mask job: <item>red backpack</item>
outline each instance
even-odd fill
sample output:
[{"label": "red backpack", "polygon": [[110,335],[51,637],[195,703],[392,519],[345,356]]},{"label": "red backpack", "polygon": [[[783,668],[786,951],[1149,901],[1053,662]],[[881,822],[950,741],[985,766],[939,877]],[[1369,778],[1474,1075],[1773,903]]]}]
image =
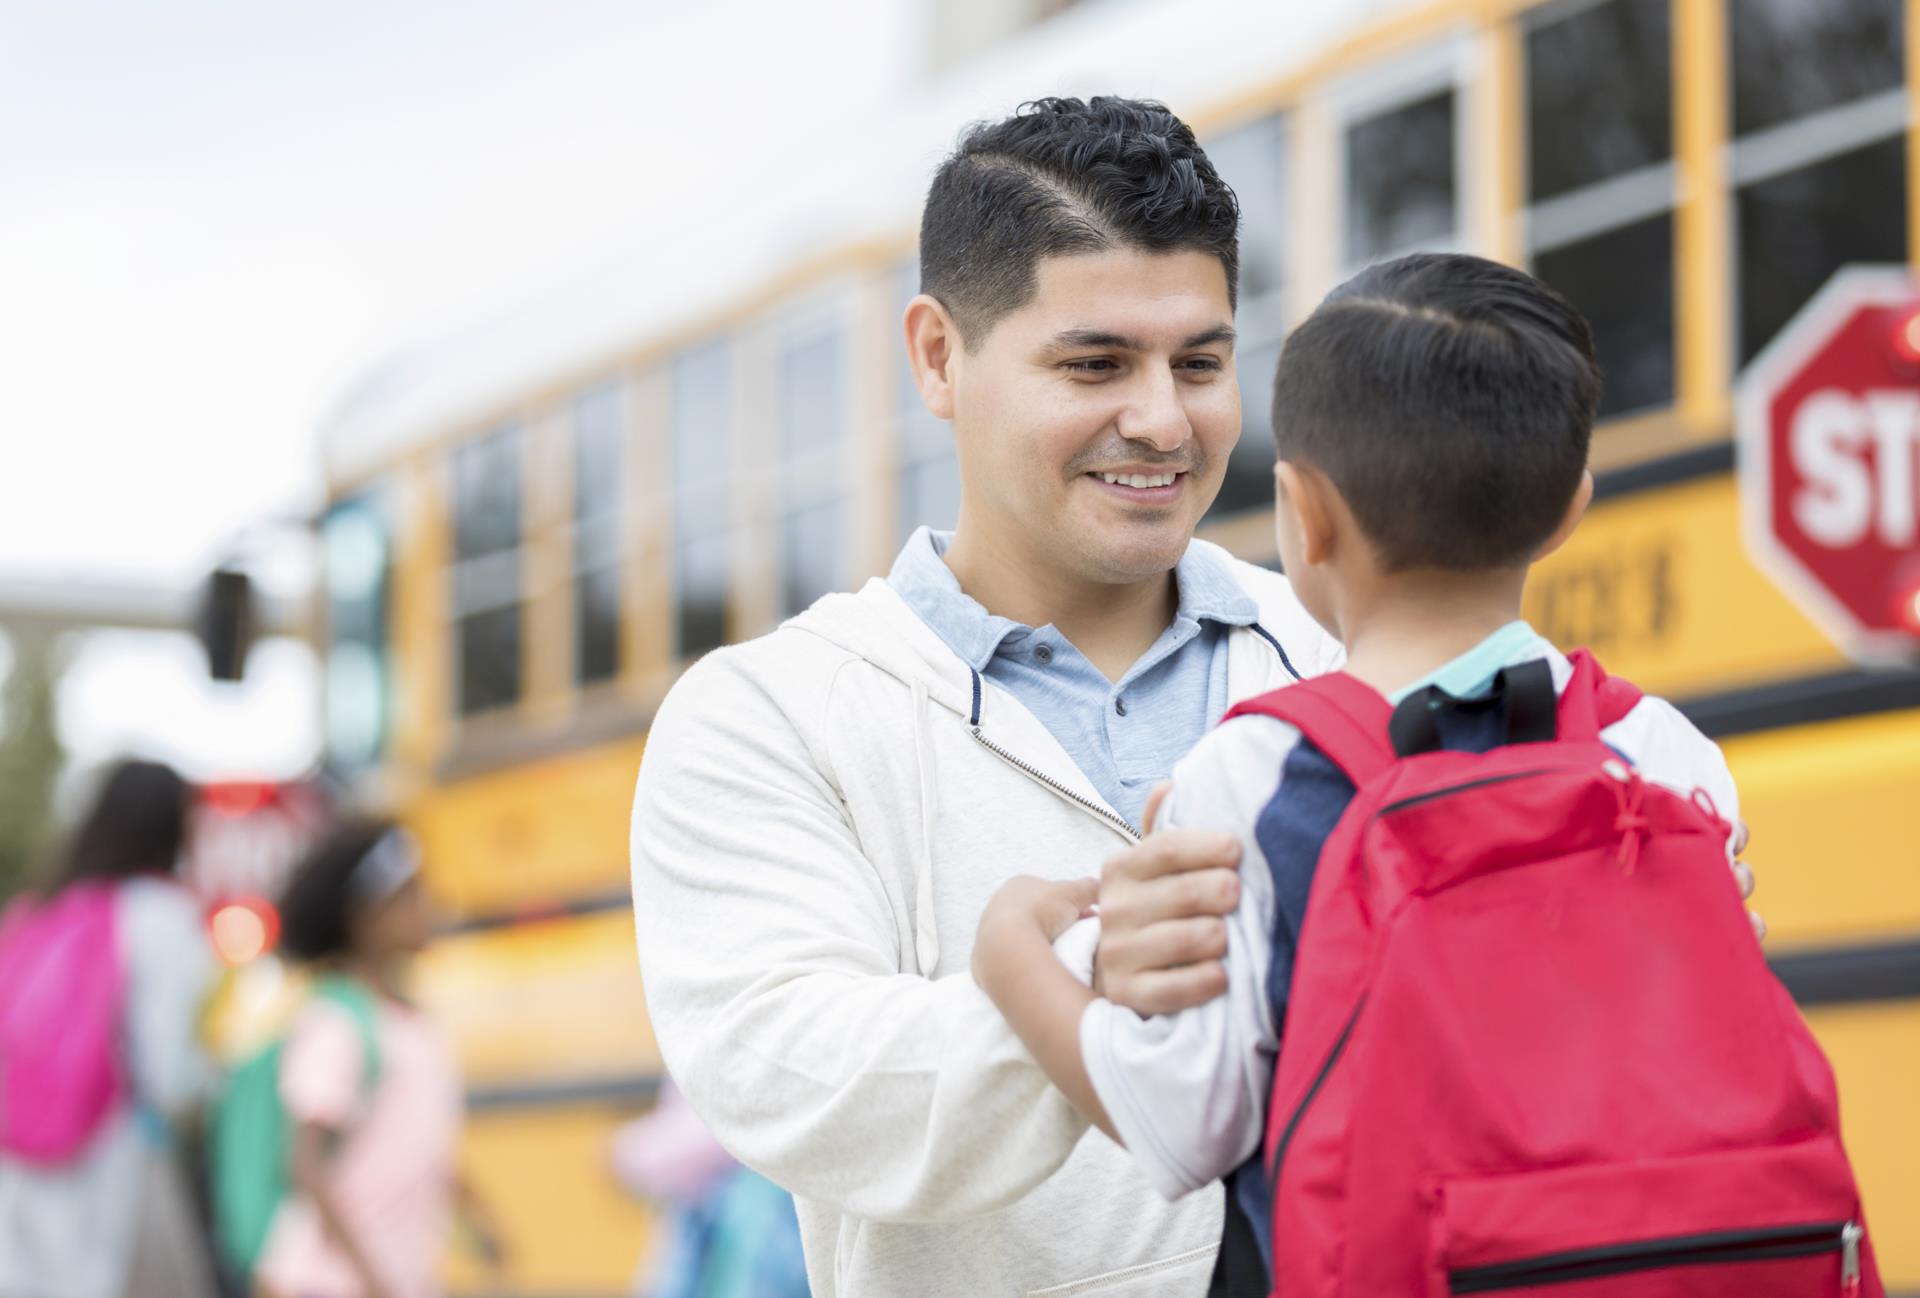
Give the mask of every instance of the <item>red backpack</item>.
[{"label": "red backpack", "polygon": [[1853,1177],[1841,1144],[1836,1085],[1828,1063],[1756,944],[1726,860],[1727,823],[1708,804],[1647,783],[1598,737],[1641,697],[1582,653],[1556,707],[1548,672],[1530,673],[1531,702],[1508,675],[1508,722],[1525,709],[1547,729],[1483,754],[1436,750],[1397,757],[1392,740],[1423,722],[1345,674],[1296,684],[1234,708],[1288,721],[1351,779],[1359,792],[1324,846],[1311,889],[1268,1112],[1264,1157],[1273,1199],[1272,1249],[1276,1295],[1580,1294],[1581,1298],[1882,1296]]}]

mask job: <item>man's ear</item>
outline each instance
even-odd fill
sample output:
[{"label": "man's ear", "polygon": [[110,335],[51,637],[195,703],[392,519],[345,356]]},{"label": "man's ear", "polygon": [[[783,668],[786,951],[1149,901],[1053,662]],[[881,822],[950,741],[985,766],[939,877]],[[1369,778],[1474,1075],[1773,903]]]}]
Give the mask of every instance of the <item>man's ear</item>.
[{"label": "man's ear", "polygon": [[906,307],[903,324],[909,365],[916,385],[928,410],[939,420],[952,420],[954,413],[953,366],[962,348],[958,328],[945,307],[936,298],[920,293]]},{"label": "man's ear", "polygon": [[1560,548],[1572,535],[1593,500],[1595,484],[1591,471],[1583,471],[1580,482],[1563,518],[1554,531],[1533,556],[1535,562],[1544,558]]},{"label": "man's ear", "polygon": [[1333,523],[1328,494],[1332,487],[1325,478],[1307,466],[1281,459],[1275,466],[1276,490],[1285,497],[1293,528],[1298,529],[1298,547],[1301,558],[1307,565],[1318,565],[1330,558],[1334,537]]}]

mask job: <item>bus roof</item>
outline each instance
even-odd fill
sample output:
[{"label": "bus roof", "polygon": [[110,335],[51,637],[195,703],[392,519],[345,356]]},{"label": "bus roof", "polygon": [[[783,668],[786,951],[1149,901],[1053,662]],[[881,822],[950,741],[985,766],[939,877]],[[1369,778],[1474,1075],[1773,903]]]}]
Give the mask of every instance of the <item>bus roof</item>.
[{"label": "bus roof", "polygon": [[736,311],[793,268],[860,247],[907,250],[927,181],[965,123],[1002,116],[1022,101],[1046,94],[1122,93],[1164,101],[1204,129],[1232,126],[1236,115],[1262,106],[1250,97],[1299,73],[1343,37],[1394,11],[1420,6],[1415,0],[1139,0],[1131,4],[1086,4],[1001,45],[953,74],[934,79],[844,129],[830,154],[790,160],[785,170],[736,175],[672,229],[654,221],[517,306],[376,364],[351,384],[319,428],[324,470],[332,486],[361,481],[430,438],[511,416],[538,393],[613,371],[636,353],[707,326],[723,329]]}]

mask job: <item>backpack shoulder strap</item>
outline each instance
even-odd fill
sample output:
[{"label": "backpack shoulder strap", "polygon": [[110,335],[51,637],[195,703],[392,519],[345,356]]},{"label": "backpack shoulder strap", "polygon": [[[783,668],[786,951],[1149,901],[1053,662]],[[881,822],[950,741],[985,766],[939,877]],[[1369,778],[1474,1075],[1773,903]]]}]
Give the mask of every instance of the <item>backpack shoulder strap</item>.
[{"label": "backpack shoulder strap", "polygon": [[1350,675],[1340,672],[1316,677],[1245,700],[1230,709],[1223,720],[1245,715],[1263,715],[1294,725],[1314,747],[1337,765],[1358,788],[1386,770],[1396,760],[1388,733],[1392,710],[1385,697]]},{"label": "backpack shoulder strap", "polygon": [[371,992],[356,979],[342,975],[329,975],[318,983],[314,993],[338,1006],[347,1013],[354,1023],[362,1048],[362,1095],[370,1096],[378,1084],[381,1068],[378,1042],[376,1009]]},{"label": "backpack shoulder strap", "polygon": [[1559,736],[1564,739],[1597,739],[1600,732],[1624,719],[1643,698],[1642,691],[1624,679],[1609,677],[1589,651],[1580,648],[1568,656],[1574,672],[1561,696],[1559,707]]}]

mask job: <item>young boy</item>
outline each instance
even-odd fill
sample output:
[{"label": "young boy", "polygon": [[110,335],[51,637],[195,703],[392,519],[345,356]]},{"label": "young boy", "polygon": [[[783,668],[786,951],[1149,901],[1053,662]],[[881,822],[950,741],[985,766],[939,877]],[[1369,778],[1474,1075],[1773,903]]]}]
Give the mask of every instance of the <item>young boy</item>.
[{"label": "young boy", "polygon": [[[1275,382],[1277,546],[1285,569],[1306,609],[1347,648],[1346,672],[1394,702],[1431,685],[1456,701],[1487,695],[1503,668],[1544,660],[1559,691],[1572,675],[1568,660],[1518,617],[1528,568],[1573,531],[1594,490],[1586,465],[1600,382],[1588,325],[1563,298],[1525,273],[1466,255],[1415,255],[1368,269],[1334,291],[1286,343]],[[1216,728],[1177,767],[1158,824],[1227,831],[1242,844],[1242,902],[1215,935],[1228,972],[1225,996],[1174,1016],[1144,1019],[1095,997],[1057,958],[1051,944],[1094,898],[1094,887],[1015,880],[998,894],[983,917],[974,955],[975,976],[1068,1099],[1132,1153],[1155,1187],[1172,1199],[1227,1176],[1228,1226],[1215,1293],[1268,1293],[1270,1198],[1258,1151],[1301,927],[1320,850],[1356,791],[1343,773],[1286,722],[1247,714]],[[1666,702],[1645,698],[1601,736],[1645,777],[1687,794],[1700,788],[1729,822],[1738,816],[1734,788],[1720,751]],[[1503,741],[1495,707],[1436,712],[1445,747],[1483,752]]]}]

